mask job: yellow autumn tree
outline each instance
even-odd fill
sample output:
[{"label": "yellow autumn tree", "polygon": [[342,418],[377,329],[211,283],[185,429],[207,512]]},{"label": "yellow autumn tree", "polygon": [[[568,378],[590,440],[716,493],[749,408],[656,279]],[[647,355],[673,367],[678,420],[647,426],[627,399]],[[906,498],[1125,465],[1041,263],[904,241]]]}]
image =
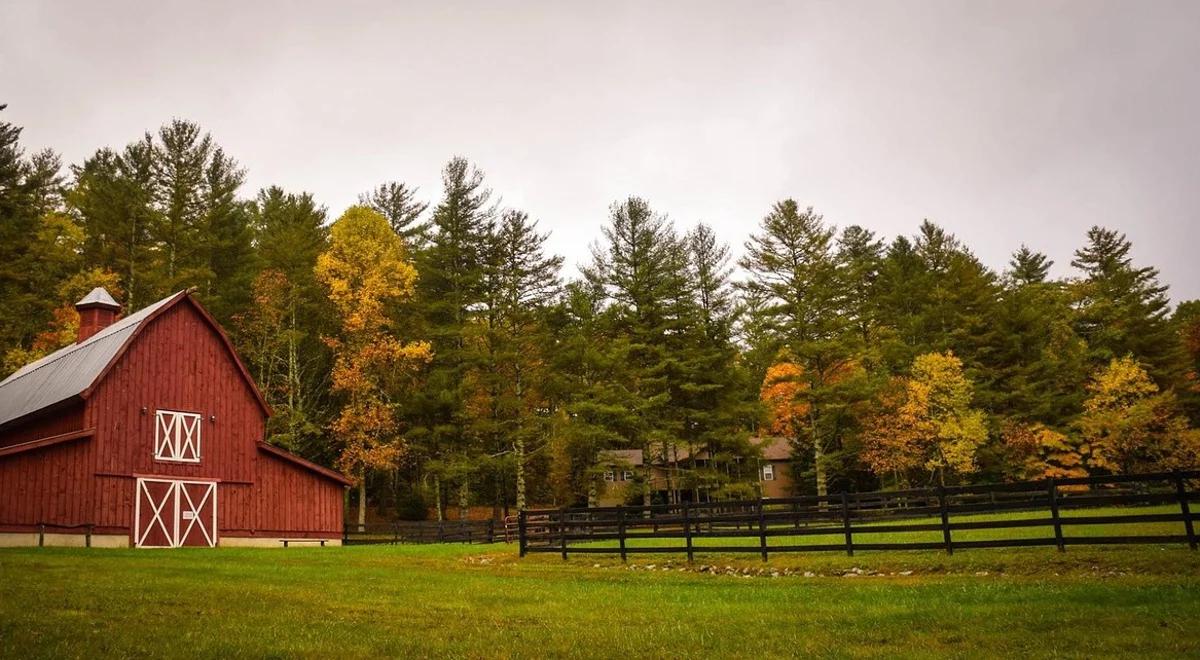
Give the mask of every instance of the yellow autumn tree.
[{"label": "yellow autumn tree", "polygon": [[1186,418],[1179,414],[1174,392],[1162,392],[1142,367],[1132,357],[1116,358],[1096,373],[1088,387],[1089,394],[1078,422],[1079,429],[1089,454],[1090,467],[1101,472],[1118,473],[1195,468],[1200,457],[1200,431],[1190,428]]},{"label": "yellow autumn tree", "polygon": [[369,470],[394,465],[406,451],[388,394],[399,380],[411,375],[432,356],[428,342],[404,342],[391,334],[392,323],[386,312],[389,306],[412,296],[418,274],[406,255],[402,241],[383,216],[365,207],[357,206],[349,208],[331,227],[329,248],[317,258],[315,272],[340,318],[340,332],[326,340],[334,352],[335,362],[331,376],[333,391],[343,396],[344,404],[330,427],[340,446],[339,468],[354,478],[358,487],[358,524],[365,525],[365,480]]},{"label": "yellow autumn tree", "polygon": [[924,354],[916,358],[907,378],[895,379],[881,396],[877,412],[866,421],[863,458],[878,475],[892,474],[900,484],[905,484],[914,472],[923,471],[933,475],[939,483],[944,483],[947,473],[962,474],[976,471],[976,454],[988,436],[983,412],[970,407],[974,387],[963,372],[961,362],[951,352]]}]

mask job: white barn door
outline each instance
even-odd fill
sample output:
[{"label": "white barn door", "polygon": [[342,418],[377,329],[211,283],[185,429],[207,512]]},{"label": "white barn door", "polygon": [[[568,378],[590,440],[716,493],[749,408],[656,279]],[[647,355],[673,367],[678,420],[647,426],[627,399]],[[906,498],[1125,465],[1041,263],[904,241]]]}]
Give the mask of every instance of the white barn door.
[{"label": "white barn door", "polygon": [[136,494],[134,518],[134,543],[135,547],[156,548],[190,546],[213,547],[217,542],[217,491],[215,482],[142,478],[136,480]]}]

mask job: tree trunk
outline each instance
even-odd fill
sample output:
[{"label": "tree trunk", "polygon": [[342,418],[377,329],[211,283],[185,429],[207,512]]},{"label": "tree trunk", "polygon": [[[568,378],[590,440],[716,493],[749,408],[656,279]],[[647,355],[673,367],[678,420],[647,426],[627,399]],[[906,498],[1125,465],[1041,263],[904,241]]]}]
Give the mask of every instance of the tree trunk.
[{"label": "tree trunk", "polygon": [[819,443],[814,443],[814,462],[816,486],[818,496],[827,496],[827,477],[822,448]]},{"label": "tree trunk", "polygon": [[467,520],[469,515],[469,483],[468,479],[464,478],[460,485],[459,496],[460,520]]},{"label": "tree trunk", "polygon": [[525,457],[525,443],[523,435],[519,431],[515,441],[516,479],[516,508],[518,512],[525,510],[526,506]]},{"label": "tree trunk", "polygon": [[358,484],[358,512],[357,520],[359,532],[365,532],[366,514],[366,496],[365,471],[364,469]]},{"label": "tree trunk", "polygon": [[436,509],[436,520],[440,522],[444,521],[444,510],[442,500],[442,491],[440,477],[436,475],[434,477],[435,503]]}]

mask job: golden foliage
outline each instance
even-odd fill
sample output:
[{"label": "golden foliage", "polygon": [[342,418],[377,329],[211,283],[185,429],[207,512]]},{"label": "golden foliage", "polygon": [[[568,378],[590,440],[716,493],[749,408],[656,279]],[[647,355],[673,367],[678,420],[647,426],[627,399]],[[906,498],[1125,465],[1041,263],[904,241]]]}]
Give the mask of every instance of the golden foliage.
[{"label": "golden foliage", "polygon": [[1200,460],[1200,431],[1190,428],[1186,418],[1179,414],[1173,392],[1161,392],[1143,368],[1130,357],[1115,359],[1096,373],[1088,387],[1091,396],[1085,401],[1083,414],[1078,421],[1080,432],[1090,453],[1088,462],[1091,468],[1114,473],[1195,468]]},{"label": "golden foliage", "polygon": [[348,399],[330,427],[343,446],[338,462],[339,468],[361,479],[368,468],[389,466],[404,455],[405,449],[387,392],[394,381],[412,373],[432,357],[428,342],[403,342],[388,333],[391,323],[386,312],[388,306],[412,295],[417,275],[415,268],[407,261],[402,242],[382,216],[364,207],[352,207],[332,226],[329,249],[318,257],[315,273],[325,287],[341,321],[341,331],[338,337],[326,339],[336,357],[331,376],[333,391],[341,393]]},{"label": "golden foliage", "polygon": [[1002,433],[1002,440],[1009,456],[1009,462],[1016,478],[1024,480],[1032,480],[1048,478],[1067,478],[1088,476],[1085,452],[1088,448],[1076,439],[1041,424],[1013,424],[1005,427]]}]

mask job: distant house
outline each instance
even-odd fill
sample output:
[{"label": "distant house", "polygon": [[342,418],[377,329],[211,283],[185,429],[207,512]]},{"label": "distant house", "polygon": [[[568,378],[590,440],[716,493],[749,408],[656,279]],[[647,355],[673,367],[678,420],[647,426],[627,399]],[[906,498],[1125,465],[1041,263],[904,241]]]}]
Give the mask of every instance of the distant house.
[{"label": "distant house", "polygon": [[752,443],[759,448],[761,455],[757,467],[757,475],[762,497],[788,497],[794,495],[794,478],[792,472],[792,449],[790,441],[786,438],[778,437],[756,438],[751,439]]},{"label": "distant house", "polygon": [[54,544],[153,547],[236,545],[280,545],[282,539],[306,539],[337,543],[341,540],[345,477],[263,441],[269,407],[219,325],[186,290],[118,320],[119,306],[104,289],[96,289],[76,305],[82,319],[76,342],[26,366],[0,382],[0,545]]},{"label": "distant house", "polygon": [[[665,453],[661,448],[652,448],[648,465],[643,449],[610,450],[599,452],[597,466],[603,476],[603,485],[597,494],[595,502],[598,506],[612,506],[628,503],[634,486],[647,488],[654,501],[691,501],[698,495],[701,502],[710,499],[704,483],[692,489],[684,486],[693,468],[698,472],[710,467],[711,459],[706,449],[697,451],[694,457],[686,447],[670,446]],[[730,476],[734,481],[751,484],[761,497],[787,497],[793,495],[792,452],[790,441],[781,437],[755,437],[750,439],[751,444],[761,451],[748,465],[737,461]]]}]

